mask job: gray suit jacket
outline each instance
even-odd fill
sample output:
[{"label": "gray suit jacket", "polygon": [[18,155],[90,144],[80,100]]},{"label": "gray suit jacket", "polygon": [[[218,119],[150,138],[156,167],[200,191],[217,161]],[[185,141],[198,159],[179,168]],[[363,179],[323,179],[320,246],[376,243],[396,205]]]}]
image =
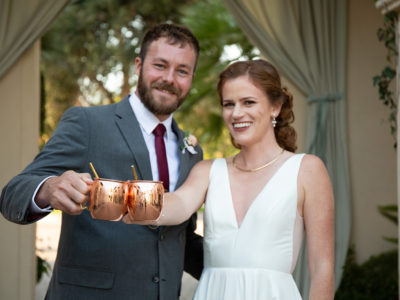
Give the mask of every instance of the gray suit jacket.
[{"label": "gray suit jacket", "polygon": [[[202,238],[194,234],[196,215],[181,225],[153,229],[143,226],[92,219],[88,211],[83,211],[82,215],[74,216],[63,213],[61,233],[56,261],[46,299],[102,299],[175,300],[179,297],[183,267],[198,279],[202,269]],[[91,173],[88,163],[92,161],[100,177],[123,180],[131,180],[133,176],[130,165],[134,165],[140,179],[151,180],[152,176],[148,151],[139,126],[127,98],[117,104],[87,108],[79,107],[70,108],[63,116],[53,136],[31,164],[20,174],[12,179],[3,189],[0,201],[1,212],[10,221],[21,224],[27,224],[43,216],[33,216],[29,210],[30,201],[35,189],[42,180],[50,175],[59,175],[68,170]],[[202,150],[197,146],[198,154],[180,154],[180,174],[178,186],[183,183],[193,165],[202,159]],[[183,133],[173,121],[173,128],[182,144]]]}]

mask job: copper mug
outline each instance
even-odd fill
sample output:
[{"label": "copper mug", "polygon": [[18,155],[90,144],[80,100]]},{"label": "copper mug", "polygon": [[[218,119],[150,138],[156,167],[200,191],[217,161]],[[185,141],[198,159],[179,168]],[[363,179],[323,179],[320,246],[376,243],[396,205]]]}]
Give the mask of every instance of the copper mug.
[{"label": "copper mug", "polygon": [[90,191],[90,204],[88,208],[93,218],[102,220],[117,221],[122,220],[129,224],[135,221],[150,221],[155,220],[160,216],[163,202],[164,187],[160,181],[144,181],[140,180],[134,181],[122,181],[100,178],[95,178]]},{"label": "copper mug", "polygon": [[153,221],[158,219],[161,213],[163,205],[163,200],[164,188],[162,182],[156,181],[134,180],[136,181],[128,181],[128,195],[126,204],[127,210],[127,214],[122,218],[123,222],[129,224],[135,221]]},{"label": "copper mug", "polygon": [[126,200],[127,196],[128,188],[126,182],[122,181],[100,178],[95,178],[93,183],[91,187],[90,196],[90,204],[88,208],[93,218],[103,220],[118,221],[126,214],[127,210]]}]

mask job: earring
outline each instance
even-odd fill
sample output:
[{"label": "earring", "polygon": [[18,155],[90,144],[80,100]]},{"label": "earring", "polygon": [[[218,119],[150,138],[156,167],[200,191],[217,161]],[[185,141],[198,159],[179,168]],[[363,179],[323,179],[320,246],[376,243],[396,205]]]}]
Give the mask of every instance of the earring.
[{"label": "earring", "polygon": [[275,129],[277,122],[275,117],[273,114],[272,118],[273,117],[272,121],[272,125]]}]

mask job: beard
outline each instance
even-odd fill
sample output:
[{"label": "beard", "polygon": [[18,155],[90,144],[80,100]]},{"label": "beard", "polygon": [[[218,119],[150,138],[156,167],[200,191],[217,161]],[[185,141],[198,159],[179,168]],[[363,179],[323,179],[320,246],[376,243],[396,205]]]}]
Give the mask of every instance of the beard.
[{"label": "beard", "polygon": [[[173,84],[169,84],[164,82],[154,82],[147,86],[143,79],[143,69],[141,69],[138,80],[137,88],[139,95],[140,99],[147,109],[155,115],[169,115],[176,111],[183,102],[187,95],[188,94],[182,95],[181,89],[176,88]],[[167,104],[168,99],[166,99],[162,96],[158,96],[158,102],[155,98],[152,93],[152,89],[164,90],[168,92],[177,97],[177,99],[171,103]]]}]

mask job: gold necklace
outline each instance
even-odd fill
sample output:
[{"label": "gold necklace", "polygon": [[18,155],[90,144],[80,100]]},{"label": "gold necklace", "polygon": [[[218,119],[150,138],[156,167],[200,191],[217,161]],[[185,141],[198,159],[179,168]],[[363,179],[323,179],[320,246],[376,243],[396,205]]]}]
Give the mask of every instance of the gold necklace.
[{"label": "gold necklace", "polygon": [[277,161],[280,156],[281,155],[283,154],[285,150],[283,148],[282,150],[274,159],[259,167],[252,169],[244,169],[240,167],[236,164],[235,160],[237,156],[237,155],[233,158],[232,162],[234,167],[241,171],[246,172],[255,172],[267,167],[268,166],[272,164]]}]

